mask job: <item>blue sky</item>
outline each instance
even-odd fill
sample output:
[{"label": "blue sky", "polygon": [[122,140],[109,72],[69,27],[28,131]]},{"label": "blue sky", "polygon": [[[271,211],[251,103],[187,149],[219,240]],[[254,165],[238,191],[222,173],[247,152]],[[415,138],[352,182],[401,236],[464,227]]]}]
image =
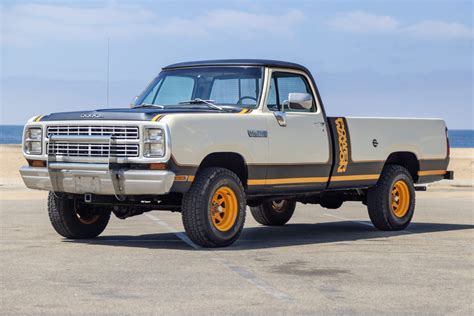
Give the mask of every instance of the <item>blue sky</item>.
[{"label": "blue sky", "polygon": [[245,1],[228,1],[7,1],[2,1],[1,56],[1,124],[22,124],[31,116],[50,112],[101,108],[106,106],[107,38],[110,38],[110,106],[126,106],[165,65],[179,61],[224,58],[263,58],[287,60],[304,64],[313,72],[329,115],[443,117],[452,129],[473,129],[473,5],[471,1]]}]

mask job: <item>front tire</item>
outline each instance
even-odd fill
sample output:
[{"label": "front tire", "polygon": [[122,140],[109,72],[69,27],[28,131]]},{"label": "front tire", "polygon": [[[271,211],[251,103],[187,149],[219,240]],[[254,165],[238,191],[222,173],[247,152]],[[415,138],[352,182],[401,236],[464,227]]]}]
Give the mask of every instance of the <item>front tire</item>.
[{"label": "front tire", "polygon": [[259,223],[263,225],[270,226],[280,226],[286,224],[291,218],[294,212],[296,205],[296,201],[288,200],[278,200],[275,201],[264,203],[256,207],[251,207],[250,209],[253,216],[255,220]]},{"label": "front tire", "polygon": [[413,181],[410,174],[406,168],[398,165],[387,165],[383,170],[382,174],[375,187],[368,189],[367,202],[369,216],[373,224],[377,229],[385,231],[395,231],[405,229],[410,223],[414,213],[415,205],[415,191]]},{"label": "front tire", "polygon": [[56,196],[50,191],[48,198],[48,212],[51,224],[57,233],[62,236],[71,239],[84,239],[97,237],[99,235],[105,230],[110,218],[111,212],[106,210],[102,210],[99,212],[94,212],[93,205],[86,209],[79,210],[75,206],[74,200]]},{"label": "front tire", "polygon": [[234,173],[229,170],[222,168],[206,168],[198,173],[189,191],[184,195],[182,205],[182,219],[185,230],[192,241],[197,244],[204,247],[221,247],[228,246],[235,242],[239,237],[243,229],[245,218],[246,199],[244,189],[240,180]]}]

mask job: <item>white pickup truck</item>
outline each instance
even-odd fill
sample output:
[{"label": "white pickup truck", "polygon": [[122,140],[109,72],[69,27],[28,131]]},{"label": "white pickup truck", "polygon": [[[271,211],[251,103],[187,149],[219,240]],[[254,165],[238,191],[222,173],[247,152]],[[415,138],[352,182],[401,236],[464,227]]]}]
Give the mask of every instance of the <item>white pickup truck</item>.
[{"label": "white pickup truck", "polygon": [[438,119],[327,117],[313,77],[305,67],[292,63],[269,60],[215,60],[174,64],[164,68],[129,108],[105,109],[95,111],[54,113],[31,118],[24,128],[23,149],[28,165],[21,168],[20,172],[27,188],[49,191],[48,210],[52,226],[62,236],[75,239],[96,237],[105,229],[111,214],[124,218],[155,210],[181,211],[184,227],[191,240],[204,247],[228,246],[237,240],[243,229],[247,204],[256,221],[264,225],[283,225],[291,218],[297,202],[317,204],[335,210],[345,201],[360,201],[367,205],[370,220],[380,230],[401,230],[409,225],[415,209],[415,190],[426,188],[418,184],[453,178],[453,173],[447,170],[449,159],[449,145],[445,121]]}]

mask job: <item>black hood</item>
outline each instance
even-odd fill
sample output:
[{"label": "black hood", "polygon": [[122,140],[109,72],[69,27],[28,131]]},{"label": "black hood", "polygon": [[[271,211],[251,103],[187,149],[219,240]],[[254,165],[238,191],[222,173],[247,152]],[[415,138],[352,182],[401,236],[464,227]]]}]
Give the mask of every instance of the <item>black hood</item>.
[{"label": "black hood", "polygon": [[125,108],[101,109],[90,111],[61,112],[49,114],[44,116],[40,121],[60,121],[64,120],[67,121],[71,120],[75,121],[88,120],[119,120],[142,121],[151,121],[153,117],[159,114],[186,113],[224,113],[220,111],[211,109],[190,107],[164,109],[155,108],[137,107],[135,108]]}]

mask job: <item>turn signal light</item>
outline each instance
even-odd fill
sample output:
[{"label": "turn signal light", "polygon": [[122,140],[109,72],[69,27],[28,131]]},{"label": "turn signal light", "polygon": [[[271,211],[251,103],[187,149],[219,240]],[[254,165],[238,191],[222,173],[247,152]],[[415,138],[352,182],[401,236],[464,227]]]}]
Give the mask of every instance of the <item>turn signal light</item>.
[{"label": "turn signal light", "polygon": [[164,163],[154,163],[150,164],[149,168],[152,170],[165,170],[166,168],[166,164]]},{"label": "turn signal light", "polygon": [[45,161],[39,160],[28,160],[30,166],[35,167],[45,167],[46,165]]}]

